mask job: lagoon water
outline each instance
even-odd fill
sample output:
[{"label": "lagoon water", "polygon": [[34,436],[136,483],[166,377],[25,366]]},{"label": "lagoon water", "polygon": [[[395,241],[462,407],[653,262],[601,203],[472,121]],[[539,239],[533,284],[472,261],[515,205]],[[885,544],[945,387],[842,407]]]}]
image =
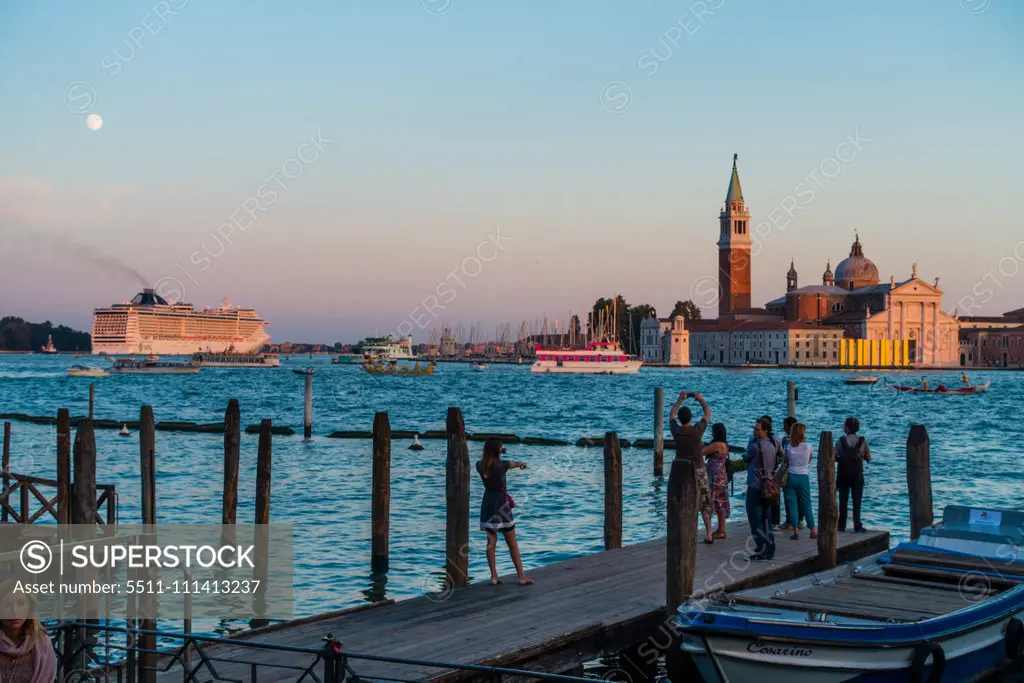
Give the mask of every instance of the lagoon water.
[{"label": "lagoon water", "polygon": [[[402,599],[436,590],[443,575],[445,499],[444,440],[423,440],[424,451],[407,451],[408,441],[394,439],[392,449],[390,568],[385,577],[370,572],[371,441],[325,438],[332,430],[370,430],[375,411],[388,411],[392,430],[443,430],[447,406],[461,406],[468,431],[493,431],[574,441],[614,430],[624,439],[651,438],[654,387],[666,388],[666,411],[680,390],[701,391],[712,406],[712,421],[726,423],[732,444],[744,446],[756,417],[767,412],[780,424],[785,412],[786,380],[795,379],[799,388],[798,414],[816,445],[822,429],[839,434],[846,415],[858,416],[874,457],[866,469],[864,520],[869,527],[892,529],[894,540],[906,539],[909,527],[905,483],[905,442],[911,423],[925,423],[932,441],[931,461],[936,512],[950,502],[1012,507],[1022,504],[1022,432],[1019,421],[1024,401],[1024,373],[972,371],[972,382],[992,381],[990,391],[974,396],[903,394],[883,386],[845,386],[845,372],[771,369],[738,370],[643,368],[637,376],[532,376],[528,366],[494,365],[486,372],[472,372],[465,364],[440,364],[433,377],[370,377],[357,365],[331,365],[328,358],[292,358],[277,369],[205,369],[196,375],[134,375],[87,379],[66,377],[72,356],[0,356],[0,411],[54,416],[60,406],[79,416],[87,413],[89,381],[96,383],[96,418],[137,421],[141,404],[152,404],[157,421],[219,422],[230,397],[240,399],[243,427],[268,417],[301,433],[304,379],[290,369],[314,365],[314,438],[275,436],[273,445],[272,522],[296,523],[295,552],[296,617],[388,598]],[[508,445],[508,458],[526,461],[529,469],[508,474],[524,561],[527,569],[603,550],[603,468],[601,448]],[[218,523],[220,518],[223,452],[221,435],[157,432],[157,519],[163,523]],[[624,449],[624,543],[636,543],[664,534],[665,480],[652,477],[650,449]],[[137,434],[122,438],[114,430],[97,430],[98,482],[117,484],[121,522],[141,522]],[[56,466],[54,427],[14,422],[11,470],[52,477]],[[242,434],[239,522],[253,520],[257,436]],[[475,524],[482,486],[473,478],[470,568],[474,581],[487,578],[484,537]],[[885,382],[919,384],[922,372],[879,373]],[[957,384],[960,372],[927,373],[930,386]],[[745,519],[740,480],[732,500],[732,519]],[[498,552],[501,573],[513,571],[507,553]],[[479,458],[481,443],[470,442],[471,460]],[[240,628],[226,622],[216,630]]]}]

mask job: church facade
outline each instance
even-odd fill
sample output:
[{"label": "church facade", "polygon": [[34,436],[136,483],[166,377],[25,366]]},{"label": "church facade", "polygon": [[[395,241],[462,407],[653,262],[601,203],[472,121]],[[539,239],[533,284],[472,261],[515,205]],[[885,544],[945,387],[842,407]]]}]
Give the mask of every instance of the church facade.
[{"label": "church facade", "polygon": [[[828,262],[819,284],[800,287],[796,265],[792,261],[786,276],[786,294],[768,302],[763,309],[751,308],[751,239],[749,231],[750,212],[744,201],[735,157],[724,206],[719,215],[719,319],[707,321],[683,321],[691,365],[730,365],[753,363],[847,367],[952,367],[960,365],[959,319],[942,311],[943,292],[936,277],[931,283],[919,277],[916,263],[909,277],[898,282],[894,276],[882,283],[877,267],[866,255],[858,234],[847,258],[836,265],[834,273]],[[681,349],[675,347],[667,321],[651,320],[640,352],[654,362],[680,357]]]}]

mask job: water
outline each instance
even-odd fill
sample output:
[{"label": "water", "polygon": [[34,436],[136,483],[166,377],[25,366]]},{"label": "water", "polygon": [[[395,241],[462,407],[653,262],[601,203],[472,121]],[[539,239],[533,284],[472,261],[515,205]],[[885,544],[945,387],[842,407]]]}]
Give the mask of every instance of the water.
[{"label": "water", "polygon": [[[423,439],[424,451],[407,451],[408,440],[393,440],[390,568],[386,575],[370,574],[371,441],[324,438],[333,430],[371,430],[375,410],[388,410],[392,429],[443,430],[447,406],[461,406],[468,431],[493,431],[574,441],[615,429],[625,439],[651,438],[654,387],[666,388],[666,411],[680,390],[701,391],[713,407],[712,421],[726,423],[732,444],[744,445],[756,418],[768,412],[780,423],[785,414],[786,380],[795,379],[799,388],[798,415],[815,445],[821,429],[839,433],[846,415],[858,416],[874,457],[867,466],[864,519],[869,528],[890,528],[896,541],[908,535],[904,452],[910,424],[925,423],[931,436],[933,491],[937,511],[950,502],[1017,507],[1021,503],[1020,430],[1017,421],[1024,399],[1024,372],[971,373],[972,382],[993,381],[989,392],[972,396],[909,395],[876,386],[845,386],[843,373],[807,370],[644,369],[635,376],[535,376],[524,366],[493,365],[487,372],[473,372],[464,364],[441,364],[433,377],[372,377],[354,365],[332,365],[327,358],[294,358],[277,369],[205,369],[197,375],[130,375],[91,379],[66,377],[72,357],[0,356],[0,411],[54,416],[60,406],[79,416],[88,413],[88,382],[96,383],[96,418],[137,420],[141,404],[152,404],[157,420],[220,421],[229,398],[240,400],[243,426],[268,418],[302,432],[304,379],[289,369],[314,365],[314,439],[307,444],[300,436],[274,437],[271,521],[296,523],[295,564],[296,617],[388,598],[407,598],[438,589],[444,561],[445,441]],[[601,448],[508,445],[508,458],[526,461],[530,468],[508,474],[524,562],[528,569],[603,550],[603,469]],[[157,507],[159,522],[214,523],[220,520],[222,480],[222,436],[157,432]],[[664,534],[665,481],[651,476],[651,449],[627,449],[623,451],[624,543],[637,543]],[[124,438],[112,430],[97,430],[98,482],[118,485],[121,521],[141,521],[137,434]],[[17,422],[13,424],[12,470],[46,477],[55,474],[55,428]],[[256,436],[243,435],[238,520],[248,523],[254,516]],[[482,487],[474,476],[470,571],[474,581],[487,578],[484,537],[475,524]],[[895,383],[919,383],[921,374],[893,372],[879,375]],[[928,374],[930,386],[957,384],[960,373]],[[732,519],[745,519],[739,480],[732,502]],[[499,552],[500,572],[513,571],[507,555]],[[470,442],[471,460],[479,458],[481,444]]]}]

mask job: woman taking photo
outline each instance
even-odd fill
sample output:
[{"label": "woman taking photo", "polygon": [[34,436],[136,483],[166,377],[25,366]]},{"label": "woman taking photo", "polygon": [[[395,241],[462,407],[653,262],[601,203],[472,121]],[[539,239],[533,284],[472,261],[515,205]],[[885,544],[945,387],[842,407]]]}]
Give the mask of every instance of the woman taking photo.
[{"label": "woman taking photo", "polygon": [[706,460],[705,464],[709,483],[713,508],[713,512],[718,518],[717,528],[713,534],[713,539],[723,539],[727,538],[726,527],[726,520],[730,514],[730,505],[728,495],[728,473],[727,469],[728,451],[726,427],[721,423],[717,423],[712,426],[712,442],[703,448],[702,453]]},{"label": "woman taking photo", "polygon": [[481,460],[475,465],[484,485],[484,493],[481,506],[480,521],[481,529],[487,532],[487,558],[491,576],[490,583],[496,585],[501,583],[496,566],[496,556],[497,534],[501,532],[508,547],[521,586],[533,584],[533,580],[528,578],[523,571],[520,554],[515,532],[515,522],[511,511],[515,504],[506,489],[506,474],[509,469],[526,469],[527,465],[523,462],[502,460],[501,456],[504,450],[500,439],[492,437],[485,441]]},{"label": "woman taking photo", "polygon": [[805,519],[812,539],[817,538],[817,535],[811,502],[809,470],[809,465],[813,457],[812,445],[806,442],[806,425],[797,422],[791,429],[787,450],[788,462],[788,477],[785,490],[785,501],[788,519],[792,520],[793,540],[799,539],[799,522],[801,518]]},{"label": "woman taking photo", "polygon": [[0,585],[0,679],[5,683],[52,683],[56,677],[57,665],[55,653],[49,638],[38,619],[35,596],[13,591],[17,582],[11,578]]}]

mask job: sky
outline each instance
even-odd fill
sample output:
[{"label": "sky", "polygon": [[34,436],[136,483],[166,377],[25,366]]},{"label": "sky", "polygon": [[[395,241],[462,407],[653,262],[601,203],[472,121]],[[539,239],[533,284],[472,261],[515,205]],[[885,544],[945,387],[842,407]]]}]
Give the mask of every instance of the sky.
[{"label": "sky", "polygon": [[[706,284],[716,276],[718,224],[734,153],[754,228],[753,303],[759,306],[783,293],[791,258],[803,284],[819,283],[823,269],[847,256],[856,231],[883,279],[909,277],[913,263],[928,282],[939,276],[946,310],[993,316],[1024,305],[1024,245],[1020,161],[1024,154],[1024,5],[1016,0],[951,0],[768,2],[763,0],[496,2],[460,0],[347,1],[288,3],[180,0],[67,3],[23,0],[0,4],[0,92],[6,105],[0,130],[0,313],[90,329],[92,309],[129,299],[146,283],[168,296],[204,307],[228,298],[265,316],[273,341],[351,342],[372,334],[411,329],[419,342],[438,324],[477,324],[493,338],[496,324],[586,311],[598,297],[618,295],[667,315],[676,300],[692,298],[711,316],[717,308]],[[86,127],[90,114],[103,117],[99,131]]]}]

